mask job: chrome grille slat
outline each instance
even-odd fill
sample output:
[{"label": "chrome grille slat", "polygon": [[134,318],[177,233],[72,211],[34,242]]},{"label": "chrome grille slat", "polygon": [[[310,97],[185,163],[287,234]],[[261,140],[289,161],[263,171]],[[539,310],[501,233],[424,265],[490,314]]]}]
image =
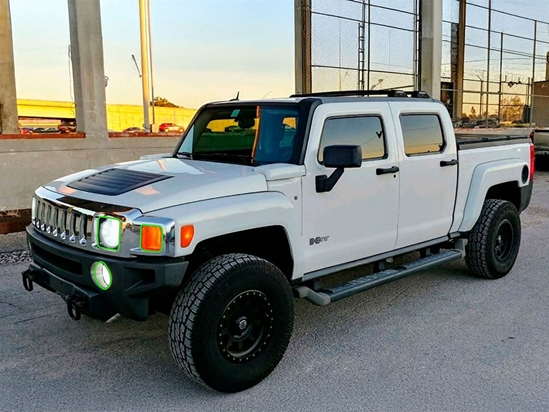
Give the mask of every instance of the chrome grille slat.
[{"label": "chrome grille slat", "polygon": [[79,235],[79,243],[83,246],[85,246],[87,242],[86,236],[87,220],[87,216],[83,215],[82,214],[80,218]]},{"label": "chrome grille slat", "polygon": [[37,212],[38,219],[37,226],[40,228],[42,228],[44,219],[44,213],[45,203],[43,202],[39,202],[38,207],[38,214]]},{"label": "chrome grille slat", "polygon": [[62,229],[61,237],[63,240],[67,238],[66,237],[68,232],[68,224],[67,220],[68,216],[67,209],[63,209],[62,216],[62,222],[61,231]]},{"label": "chrome grille slat", "polygon": [[47,205],[46,212],[45,225],[46,223],[46,231],[47,233],[51,233],[52,231],[53,211],[54,213],[53,206],[49,205]]}]

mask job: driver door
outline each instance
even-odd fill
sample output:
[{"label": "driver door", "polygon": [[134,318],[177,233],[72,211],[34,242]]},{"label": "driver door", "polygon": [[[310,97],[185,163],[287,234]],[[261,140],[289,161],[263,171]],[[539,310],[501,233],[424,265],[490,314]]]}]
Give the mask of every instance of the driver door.
[{"label": "driver door", "polygon": [[[316,109],[305,160],[307,173],[303,180],[303,238],[305,254],[305,273],[338,265],[393,250],[397,239],[399,192],[399,172],[385,172],[398,166],[398,159],[394,126],[388,104],[384,102],[362,102],[336,105],[323,104]],[[323,175],[331,176],[335,169],[323,166],[323,150],[327,145],[360,145],[362,149],[362,167],[345,169],[343,174],[331,191],[320,193],[316,192],[316,177]]]}]

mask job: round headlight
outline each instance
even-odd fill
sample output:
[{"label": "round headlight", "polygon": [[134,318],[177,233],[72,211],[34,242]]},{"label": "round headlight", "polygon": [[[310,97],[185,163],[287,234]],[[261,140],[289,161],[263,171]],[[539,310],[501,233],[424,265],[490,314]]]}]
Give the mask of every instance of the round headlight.
[{"label": "round headlight", "polygon": [[93,263],[91,267],[91,275],[94,282],[99,288],[103,290],[107,290],[112,284],[112,275],[107,265],[103,261],[99,261]]},{"label": "round headlight", "polygon": [[118,249],[120,242],[121,221],[118,218],[104,217],[99,219],[99,246],[104,248],[113,249]]}]

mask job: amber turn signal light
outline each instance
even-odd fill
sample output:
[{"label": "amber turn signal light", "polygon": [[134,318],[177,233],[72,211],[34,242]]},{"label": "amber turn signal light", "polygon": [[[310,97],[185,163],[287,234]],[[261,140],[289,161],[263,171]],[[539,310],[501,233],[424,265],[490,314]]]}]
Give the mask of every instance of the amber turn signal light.
[{"label": "amber turn signal light", "polygon": [[163,243],[163,230],[161,226],[151,225],[143,225],[141,228],[141,249],[146,251],[155,252],[161,252]]},{"label": "amber turn signal light", "polygon": [[181,239],[180,243],[182,248],[188,247],[192,241],[192,240],[194,236],[194,226],[192,225],[181,226]]}]

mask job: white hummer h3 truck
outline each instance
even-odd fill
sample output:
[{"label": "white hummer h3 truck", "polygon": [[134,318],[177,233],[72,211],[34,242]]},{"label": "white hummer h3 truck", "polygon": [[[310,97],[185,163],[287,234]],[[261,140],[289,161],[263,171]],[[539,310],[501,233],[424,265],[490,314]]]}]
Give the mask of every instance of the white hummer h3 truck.
[{"label": "white hummer h3 truck", "polygon": [[[287,348],[293,326],[293,297],[324,305],[451,260],[464,258],[472,273],[489,279],[504,277],[512,268],[517,257],[521,236],[520,214],[529,204],[533,185],[534,155],[529,138],[500,136],[456,138],[446,107],[421,92],[392,91],[327,92],[273,100],[215,102],[200,108],[174,152],[73,174],[38,187],[32,200],[32,223],[26,228],[33,261],[23,275],[24,287],[30,291],[35,283],[63,297],[70,316],[77,320],[83,314],[105,321],[116,314],[142,321],[157,310],[169,314],[169,338],[174,358],[189,377],[222,393],[239,391],[257,384],[275,368]],[[368,274],[334,286],[332,274],[367,264]],[[406,253],[414,257],[401,264],[387,263]]]}]

